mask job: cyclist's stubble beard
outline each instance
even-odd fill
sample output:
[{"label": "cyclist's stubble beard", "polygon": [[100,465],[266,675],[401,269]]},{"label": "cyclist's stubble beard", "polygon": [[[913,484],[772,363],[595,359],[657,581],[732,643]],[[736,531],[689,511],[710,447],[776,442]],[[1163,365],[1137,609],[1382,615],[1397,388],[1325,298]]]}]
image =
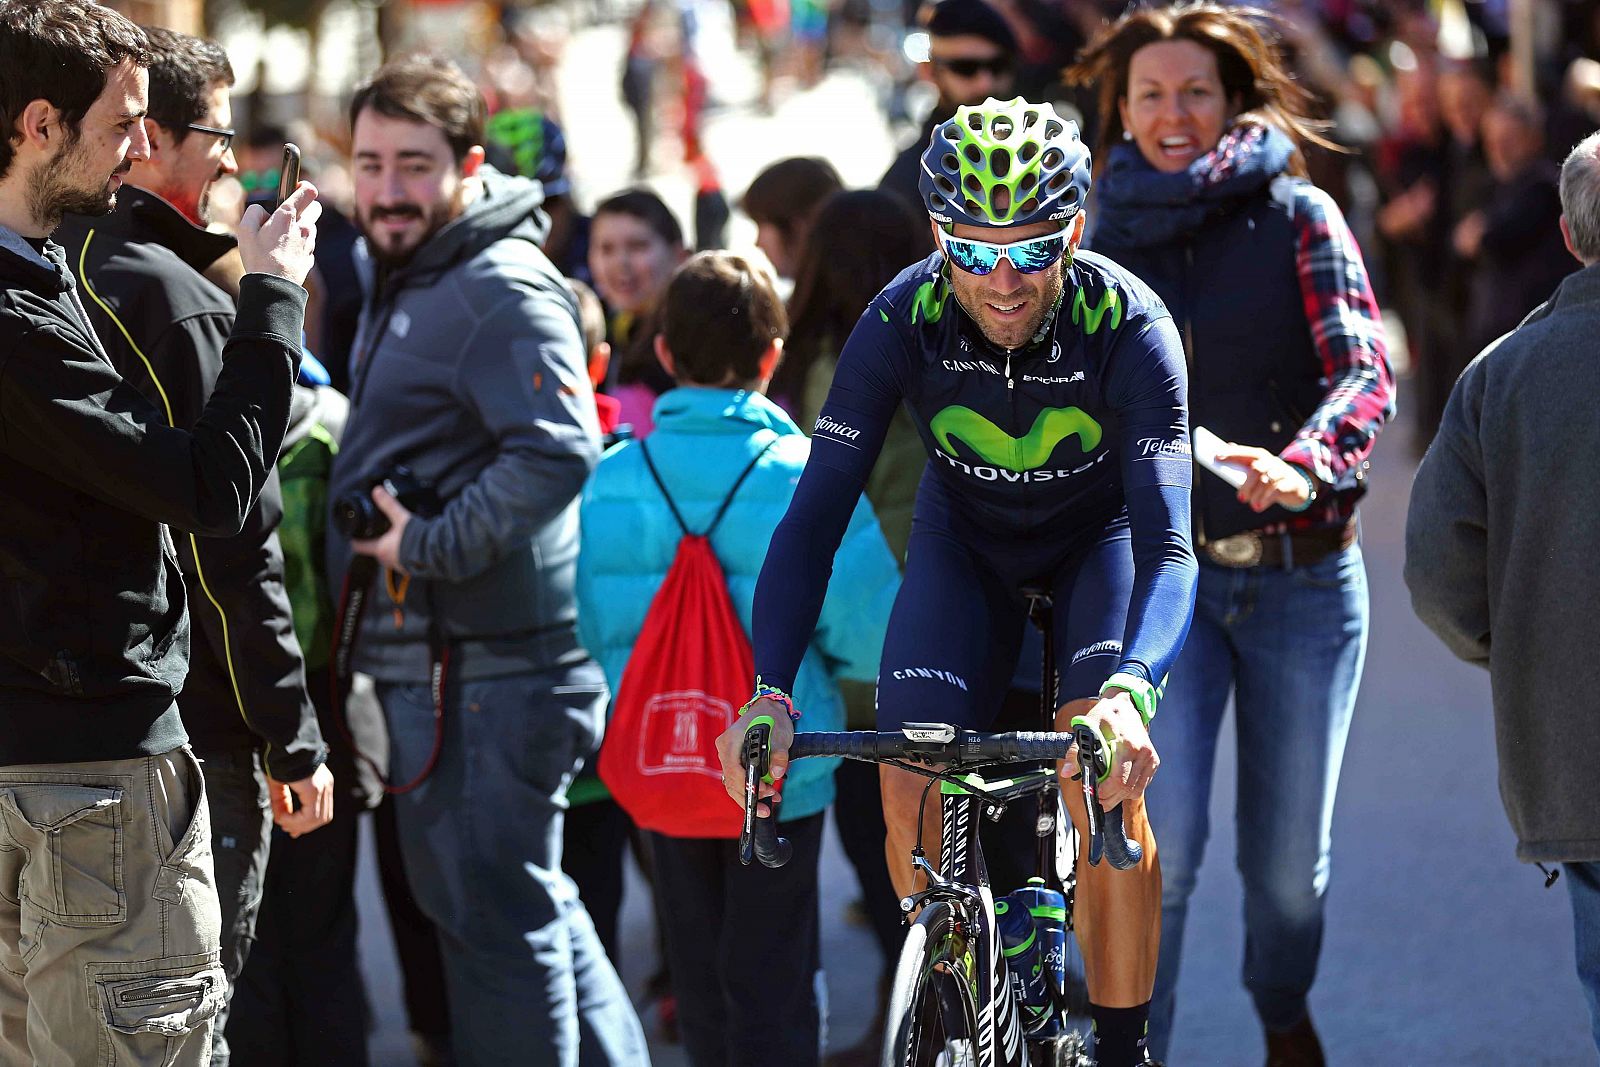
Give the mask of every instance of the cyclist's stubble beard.
[{"label": "cyclist's stubble beard", "polygon": [[[1033,275],[1018,275],[1020,287],[1004,293],[988,284],[993,275],[981,276],[968,273],[947,262],[945,268],[952,292],[963,310],[989,342],[1003,349],[1012,350],[1022,347],[1032,340],[1058,302],[1063,290],[1065,257],[1044,271]],[[1029,300],[1028,314],[1017,318],[1008,318],[989,307],[989,303],[1008,305],[1022,299]]]}]

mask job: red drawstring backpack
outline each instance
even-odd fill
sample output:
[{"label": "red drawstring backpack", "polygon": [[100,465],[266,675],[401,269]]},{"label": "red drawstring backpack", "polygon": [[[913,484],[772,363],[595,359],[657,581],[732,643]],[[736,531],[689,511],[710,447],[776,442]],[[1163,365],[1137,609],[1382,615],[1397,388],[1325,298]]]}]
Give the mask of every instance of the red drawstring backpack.
[{"label": "red drawstring backpack", "polygon": [[682,533],[671,567],[651,603],[619,685],[598,763],[598,773],[618,803],[640,827],[676,838],[738,838],[743,814],[724,789],[715,739],[733,723],[755,687],[753,651],[733,606],[722,569],[709,541],[742,483],[777,440],[773,438],[742,471],[703,533],[690,533],[641,440],[638,445],[649,474],[664,497]]}]

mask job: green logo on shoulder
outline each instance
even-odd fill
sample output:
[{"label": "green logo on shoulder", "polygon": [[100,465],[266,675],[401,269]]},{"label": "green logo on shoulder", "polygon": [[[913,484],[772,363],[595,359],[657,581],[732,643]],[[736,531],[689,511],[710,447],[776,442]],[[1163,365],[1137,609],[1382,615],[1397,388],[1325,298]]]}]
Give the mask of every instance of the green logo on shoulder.
[{"label": "green logo on shoulder", "polygon": [[965,406],[954,405],[941,410],[930,422],[930,429],[941,450],[953,459],[957,459],[956,440],[988,465],[1018,473],[1036,470],[1047,463],[1063,439],[1076,436],[1082,452],[1089,453],[1100,445],[1103,430],[1097,421],[1077,407],[1047,408],[1040,412],[1029,432],[1021,439],[1015,438],[979,413]]},{"label": "green logo on shoulder", "polygon": [[1106,289],[1095,306],[1090,307],[1082,287],[1076,289],[1071,315],[1073,324],[1083,326],[1086,333],[1093,334],[1097,332],[1108,314],[1110,318],[1110,329],[1115,330],[1120,326],[1123,310],[1123,303],[1117,291],[1111,288]]},{"label": "green logo on shoulder", "polygon": [[948,285],[942,277],[924,282],[917,290],[912,308],[912,324],[916,323],[919,316],[928,323],[936,323],[941,319],[949,293]]}]

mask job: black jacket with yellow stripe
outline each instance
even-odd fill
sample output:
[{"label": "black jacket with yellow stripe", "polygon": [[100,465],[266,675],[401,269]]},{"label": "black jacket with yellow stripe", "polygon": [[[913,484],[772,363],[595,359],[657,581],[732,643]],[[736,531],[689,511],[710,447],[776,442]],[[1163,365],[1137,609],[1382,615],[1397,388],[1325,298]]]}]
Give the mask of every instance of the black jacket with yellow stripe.
[{"label": "black jacket with yellow stripe", "polygon": [[[326,750],[305,685],[305,673],[283,580],[283,557],[275,531],[283,514],[275,470],[236,535],[216,538],[173,532],[195,629],[188,677],[178,701],[183,721],[199,756],[261,748],[270,775],[283,782],[304,778],[326,759]],[[69,217],[57,232],[93,327],[121,375],[156,405],[171,425],[186,429],[195,424],[216,384],[236,310],[233,299],[201,274],[232,247],[233,239],[198,228],[160,196],[129,185],[122,190],[116,210],[104,217]]]}]

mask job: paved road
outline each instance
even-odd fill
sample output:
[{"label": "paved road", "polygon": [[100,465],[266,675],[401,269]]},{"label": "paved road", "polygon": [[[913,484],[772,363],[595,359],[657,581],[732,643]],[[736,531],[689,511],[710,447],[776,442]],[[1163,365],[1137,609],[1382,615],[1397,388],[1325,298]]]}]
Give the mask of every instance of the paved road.
[{"label": "paved road", "polygon": [[[1413,466],[1403,420],[1379,443],[1363,535],[1372,592],[1372,640],[1342,780],[1323,967],[1312,1005],[1334,1065],[1540,1065],[1590,1067],[1598,1063],[1573,970],[1569,904],[1563,886],[1546,892],[1536,869],[1517,864],[1496,789],[1486,675],[1454,662],[1411,614],[1401,576],[1404,509]],[[1261,1038],[1238,978],[1242,933],[1231,811],[1236,761],[1224,745],[1217,770],[1212,822],[1214,835],[1192,910],[1172,1063],[1189,1067],[1228,1067],[1262,1062]],[[781,104],[771,117],[734,105],[717,112],[706,135],[729,189],[738,192],[767,161],[789,154],[827,154],[851,184],[871,184],[892,154],[867,81],[845,75]],[[597,29],[576,37],[564,68],[565,115],[579,198],[587,204],[626,183],[632,136],[613,88],[620,37],[614,29]],[[831,840],[823,859],[824,957],[831,1003],[830,1040],[835,1047],[854,1043],[868,1026],[879,965],[867,934],[842,920],[856,890],[839,848]],[[375,1065],[408,1067],[412,1062],[398,1003],[393,960],[372,877],[362,878],[363,948],[376,1016]],[[655,962],[648,905],[635,877],[624,911],[628,955],[620,968],[636,995]],[[717,52],[711,66],[723,99],[743,100],[750,89],[749,71]],[[685,176],[667,173],[651,179],[673,203],[687,208],[689,189]],[[679,1050],[656,1043],[656,1062],[666,1067],[687,1063]],[[752,230],[743,222],[731,231],[734,246],[749,246]]]}]

